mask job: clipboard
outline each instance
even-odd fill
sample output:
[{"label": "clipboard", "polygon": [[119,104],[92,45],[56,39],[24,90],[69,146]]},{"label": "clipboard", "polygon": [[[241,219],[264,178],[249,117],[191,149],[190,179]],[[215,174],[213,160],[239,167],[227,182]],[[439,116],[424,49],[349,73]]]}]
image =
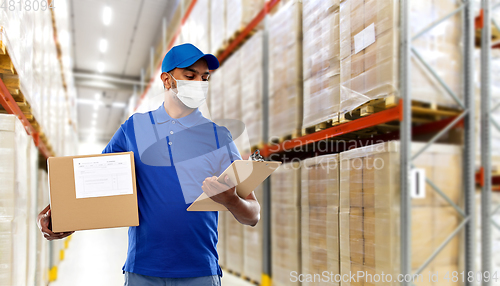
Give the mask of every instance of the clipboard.
[{"label": "clipboard", "polygon": [[[282,164],[282,162],[274,161],[265,161],[261,160],[257,161],[249,160],[235,160],[216,180],[224,184],[224,178],[227,173],[231,182],[235,182],[237,194],[241,197],[245,198],[272,173]],[[203,192],[188,208],[187,211],[227,211],[226,207],[214,201]]]}]

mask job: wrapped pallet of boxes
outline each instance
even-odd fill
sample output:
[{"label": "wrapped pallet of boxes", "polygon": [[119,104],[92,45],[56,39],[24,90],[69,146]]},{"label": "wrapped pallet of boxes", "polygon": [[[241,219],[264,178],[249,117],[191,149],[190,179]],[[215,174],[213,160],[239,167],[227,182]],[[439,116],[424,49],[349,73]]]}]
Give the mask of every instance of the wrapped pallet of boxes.
[{"label": "wrapped pallet of boxes", "polygon": [[304,159],[301,171],[302,186],[301,187],[301,226],[302,272],[305,276],[301,285],[341,285],[330,278],[340,273],[339,238],[338,234],[339,224],[339,177],[338,154],[313,157],[305,160]]},{"label": "wrapped pallet of boxes", "polygon": [[229,57],[224,63],[224,76],[222,84],[224,92],[223,108],[224,112],[224,124],[222,124],[230,130],[235,144],[241,154],[250,149],[248,141],[248,135],[243,124],[242,109],[242,80],[240,72],[242,68],[241,62],[242,60],[242,51],[238,50]]},{"label": "wrapped pallet of boxes", "polygon": [[302,68],[302,3],[296,0],[294,0],[281,7],[277,12],[269,17],[269,128],[268,132],[270,140],[291,135],[294,137],[300,135],[300,131],[302,124],[302,93],[303,89]]},{"label": "wrapped pallet of boxes", "polygon": [[[341,121],[345,114],[374,99],[384,99],[386,107],[397,103],[399,80],[398,62],[399,48],[399,10],[398,1],[392,0],[370,0],[366,1],[352,0],[345,0],[340,5],[340,43],[341,77],[340,113]],[[458,14],[447,19],[431,31],[412,41],[412,45],[419,54],[441,77],[456,95],[461,99],[463,93],[461,84],[462,76],[461,38],[462,34],[460,16]],[[446,106],[457,106],[452,97],[447,94],[416,57],[412,57],[411,67],[412,75],[410,83],[412,93],[415,100]],[[411,35],[416,35],[423,28],[458,8],[460,4],[455,0],[434,1],[411,1],[410,25]],[[361,113],[372,112],[371,108],[363,109]]]},{"label": "wrapped pallet of boxes", "polygon": [[29,143],[27,153],[27,159],[28,163],[26,172],[28,176],[27,192],[28,192],[28,248],[27,255],[28,267],[27,277],[28,285],[34,285],[35,283],[36,267],[37,239],[40,235],[40,232],[37,226],[36,218],[40,210],[46,206],[38,206],[37,202],[38,166],[38,150],[33,140],[29,140]]},{"label": "wrapped pallet of boxes", "polygon": [[217,120],[225,118],[224,113],[224,94],[223,83],[224,65],[218,68],[214,73],[210,75],[209,82],[209,88],[210,104],[209,104],[211,119],[217,123]]},{"label": "wrapped pallet of boxes", "polygon": [[[278,286],[289,286],[294,272],[297,277],[301,272],[301,258],[300,223],[301,219],[300,198],[301,194],[300,189],[301,182],[300,177],[300,165],[298,162],[282,164],[271,176],[271,264],[273,285]],[[297,286],[301,283],[295,283]]]},{"label": "wrapped pallet of boxes", "polygon": [[243,276],[243,225],[235,219],[232,213],[226,213],[226,242],[227,246],[225,250],[226,250],[226,261],[227,269],[236,273]]},{"label": "wrapped pallet of boxes", "polygon": [[303,110],[303,127],[310,127],[324,122],[329,120],[338,121],[339,104],[340,94],[340,57],[339,18],[339,1],[305,0],[303,2],[303,72],[304,79]]},{"label": "wrapped pallet of boxes", "polygon": [[225,5],[226,17],[225,39],[230,40],[233,38],[247,26],[253,19],[264,7],[265,0],[227,0]]},{"label": "wrapped pallet of boxes", "polygon": [[[35,286],[47,286],[49,278],[48,276],[49,272],[49,243],[40,233],[37,237],[37,249],[36,256],[37,254],[36,262]],[[39,169],[38,172],[37,199],[38,210],[41,210],[46,207],[49,203],[48,180],[46,171]]]},{"label": "wrapped pallet of boxes", "polygon": [[[261,278],[263,266],[262,267],[263,259],[263,221],[264,219],[261,212],[260,220],[256,226],[244,226],[244,234],[243,243],[244,241],[243,256],[244,261],[243,264],[243,272],[244,276],[255,282],[261,283]],[[262,185],[259,185],[254,191],[257,200],[261,205],[263,202],[263,192]]]},{"label": "wrapped pallet of boxes", "polygon": [[15,123],[17,119],[14,115],[10,115],[0,114],[0,161],[1,166],[12,166],[0,168],[0,177],[2,184],[0,184],[0,273],[0,285],[13,285],[13,279],[12,275],[13,267],[13,224],[15,208],[14,207],[15,198],[16,176],[15,168],[11,168],[16,160],[15,149],[16,144],[15,139],[15,134],[17,125]]},{"label": "wrapped pallet of boxes", "polygon": [[225,37],[226,33],[225,31],[226,25],[226,18],[225,20],[226,14],[225,12],[226,8],[226,0],[211,0],[210,3],[210,50],[212,54],[217,54],[219,49],[220,51],[226,43]]},{"label": "wrapped pallet of boxes", "polygon": [[181,29],[181,33],[183,37],[183,42],[188,42],[194,45],[202,51],[208,54],[209,50],[209,44],[210,38],[206,36],[210,34],[209,27],[210,29],[209,14],[209,0],[197,0],[189,16]]},{"label": "wrapped pallet of boxes", "polygon": [[10,166],[1,169],[2,183],[0,189],[1,196],[0,197],[0,238],[2,241],[0,251],[0,269],[1,285],[27,285],[28,253],[28,202],[30,193],[28,191],[28,161],[27,161],[29,141],[31,138],[27,134],[21,122],[13,115],[0,114],[0,146],[2,155],[1,160],[4,166]]},{"label": "wrapped pallet of boxes", "polygon": [[228,212],[224,211],[220,211],[219,213],[218,224],[218,240],[217,249],[219,260],[219,265],[223,268],[227,267],[227,254],[226,248],[227,250],[226,230],[226,226],[227,216]]},{"label": "wrapped pallet of boxes", "polygon": [[[383,285],[399,285],[395,280],[398,274],[401,273],[399,261],[400,253],[400,224],[400,189],[399,180],[400,164],[399,142],[393,141],[347,151],[340,154],[340,250],[341,274],[354,273],[365,273],[359,280],[346,282],[342,285],[376,285],[383,274],[386,282],[389,274],[395,279],[391,282]],[[411,243],[412,271],[415,272],[449,236],[460,223],[459,214],[427,184],[424,197],[412,199],[411,214],[412,220]],[[461,147],[442,144],[434,144],[413,162],[416,168],[424,169],[426,178],[432,181],[456,204],[460,205],[461,183]],[[447,272],[460,271],[459,237],[455,236],[439,253],[426,268],[421,271],[422,277],[415,281],[415,285],[453,285],[440,278],[439,283],[430,283],[428,277],[429,271],[443,275]],[[424,143],[412,143],[414,153],[424,147]]]},{"label": "wrapped pallet of boxes", "polygon": [[240,76],[241,56],[241,50],[237,51],[226,60],[224,64],[224,70],[225,72],[223,80],[222,85],[224,92],[223,108],[224,110],[224,118],[231,119],[242,120],[241,103],[241,80]]},{"label": "wrapped pallet of boxes", "polygon": [[[247,131],[250,146],[257,146],[263,143],[263,110],[262,106],[263,94],[262,78],[263,58],[262,49],[263,51],[263,32],[259,31],[252,36],[241,48],[241,66],[245,68],[240,69],[241,77],[241,99],[242,119]],[[247,151],[251,150],[243,150]]]}]

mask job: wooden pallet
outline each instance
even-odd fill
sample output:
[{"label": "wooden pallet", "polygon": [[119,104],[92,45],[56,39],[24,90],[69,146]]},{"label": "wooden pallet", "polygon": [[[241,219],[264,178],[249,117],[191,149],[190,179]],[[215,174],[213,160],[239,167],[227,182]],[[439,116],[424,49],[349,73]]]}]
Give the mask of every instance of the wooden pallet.
[{"label": "wooden pallet", "polygon": [[287,140],[291,140],[297,138],[301,136],[301,131],[302,130],[299,129],[295,130],[290,134],[285,135],[278,138],[274,137],[276,138],[271,139],[268,145],[279,144]]},{"label": "wooden pallet", "polygon": [[248,282],[252,284],[257,285],[257,286],[261,284],[259,282],[252,279],[246,276],[241,277]]},{"label": "wooden pallet", "polygon": [[349,112],[345,113],[339,113],[339,123],[344,123],[363,117],[370,115],[376,112],[381,111],[395,106],[399,103],[399,99],[396,95],[392,95],[384,98],[376,99],[372,100],[360,106]]},{"label": "wooden pallet", "polygon": [[241,274],[241,273],[235,271],[230,269],[225,270],[232,275],[236,276],[251,283],[255,285],[260,285],[260,283],[259,282],[252,279],[251,278]]},{"label": "wooden pallet", "polygon": [[303,135],[311,134],[337,125],[340,124],[338,114],[336,114],[329,119],[311,126],[305,127],[302,128],[301,133]]},{"label": "wooden pallet", "polygon": [[[459,115],[462,111],[457,108],[439,105],[434,103],[427,103],[416,100],[412,100],[412,123],[428,123],[441,120],[445,118]],[[399,101],[398,97],[394,95],[388,97],[379,99],[372,100],[347,113],[341,113],[339,116],[339,123],[343,123],[373,114],[374,113],[393,107],[397,105]]]}]

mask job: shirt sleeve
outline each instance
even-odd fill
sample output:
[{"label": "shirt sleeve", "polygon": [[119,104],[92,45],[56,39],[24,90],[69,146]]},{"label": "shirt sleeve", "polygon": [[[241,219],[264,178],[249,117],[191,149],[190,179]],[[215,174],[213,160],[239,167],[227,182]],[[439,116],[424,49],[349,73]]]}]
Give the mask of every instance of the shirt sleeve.
[{"label": "shirt sleeve", "polygon": [[122,124],[115,133],[102,152],[102,154],[108,153],[112,153],[127,152],[127,145],[125,132],[123,128],[123,124]]},{"label": "shirt sleeve", "polygon": [[242,158],[233,140],[231,133],[224,127],[225,131],[223,135],[222,135],[220,148],[217,153],[220,161],[219,168],[216,173],[216,176],[220,176],[228,166],[229,168],[233,161],[237,160],[241,160]]}]

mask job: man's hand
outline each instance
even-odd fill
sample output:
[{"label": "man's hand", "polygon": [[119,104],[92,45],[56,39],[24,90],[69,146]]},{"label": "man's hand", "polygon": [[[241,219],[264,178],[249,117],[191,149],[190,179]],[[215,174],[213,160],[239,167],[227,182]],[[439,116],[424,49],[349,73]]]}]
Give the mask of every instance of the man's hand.
[{"label": "man's hand", "polygon": [[49,205],[38,215],[37,220],[37,224],[44,237],[48,240],[62,239],[74,233],[74,231],[70,232],[66,232],[56,233],[52,232],[51,228],[51,214],[50,205]]},{"label": "man's hand", "polygon": [[218,182],[216,176],[206,178],[203,182],[202,189],[212,200],[223,205],[227,207],[232,204],[236,203],[240,199],[236,192],[236,188],[234,186],[227,175],[225,175],[224,180],[225,184]]},{"label": "man's hand", "polygon": [[247,225],[255,226],[258,222],[260,218],[260,206],[253,192],[249,194],[246,198],[240,198],[236,192],[236,188],[227,175],[225,175],[224,180],[225,184],[217,181],[217,177],[209,177],[205,179],[202,186],[202,190],[214,201],[223,205],[227,208],[240,223]]}]

